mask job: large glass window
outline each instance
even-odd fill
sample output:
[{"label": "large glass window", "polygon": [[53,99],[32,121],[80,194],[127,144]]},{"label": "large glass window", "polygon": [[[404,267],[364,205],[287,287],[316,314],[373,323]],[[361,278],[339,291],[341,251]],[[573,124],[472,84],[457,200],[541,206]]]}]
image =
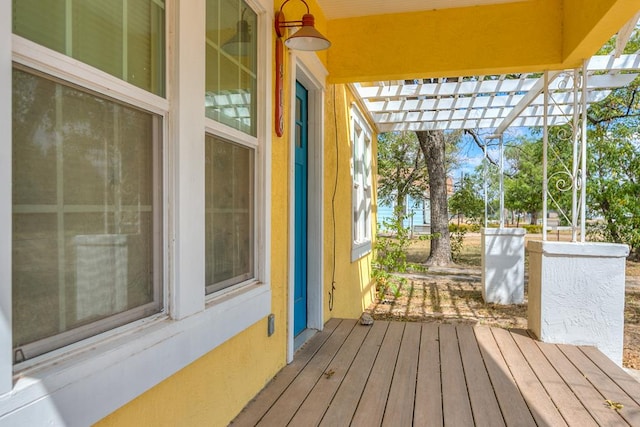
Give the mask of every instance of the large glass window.
[{"label": "large glass window", "polygon": [[250,148],[207,135],[205,142],[206,174],[205,193],[206,219],[205,223],[206,243],[206,293],[214,292],[254,277],[254,150]]},{"label": "large glass window", "polygon": [[257,135],[256,117],[257,111],[257,15],[243,0],[206,0],[206,89],[205,96],[206,116],[216,121],[253,136]]},{"label": "large glass window", "polygon": [[352,196],[353,216],[352,229],[353,233],[352,260],[357,259],[371,250],[371,214],[372,194],[371,171],[371,131],[358,110],[354,107],[351,112],[352,152]]},{"label": "large glass window", "polygon": [[257,62],[257,15],[244,0],[206,0],[206,77],[205,100],[206,129],[205,144],[206,161],[205,165],[206,241],[206,293],[210,294],[228,288],[256,277],[255,265],[257,234],[255,229],[257,196],[255,190],[256,160],[258,143],[257,134],[257,87],[258,83]]},{"label": "large glass window", "polygon": [[141,88],[164,97],[165,44],[164,35],[165,10],[164,0],[53,0],[45,2],[38,0],[13,0],[13,32],[39,44],[77,59]]},{"label": "large glass window", "polygon": [[161,117],[115,101],[24,68],[15,67],[13,73],[13,340],[17,362],[94,334],[159,311],[161,307]]}]

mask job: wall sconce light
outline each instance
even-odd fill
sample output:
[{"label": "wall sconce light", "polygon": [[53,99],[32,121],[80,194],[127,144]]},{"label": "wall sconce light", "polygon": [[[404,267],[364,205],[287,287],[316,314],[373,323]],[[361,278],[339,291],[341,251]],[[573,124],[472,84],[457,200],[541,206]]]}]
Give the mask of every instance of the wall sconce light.
[{"label": "wall sconce light", "polygon": [[235,35],[233,36],[222,45],[222,49],[230,55],[239,56],[247,56],[249,48],[251,44],[251,39],[250,26],[247,20],[243,19],[247,9],[243,9],[240,21],[237,22],[237,30]]},{"label": "wall sconce light", "polygon": [[285,35],[285,28],[300,28],[284,42],[287,47],[294,50],[313,51],[328,49],[331,45],[330,41],[314,28],[314,17],[310,14],[309,7],[305,0],[300,0],[306,7],[307,13],[303,15],[301,20],[297,21],[286,21],[283,12],[283,8],[290,0],[285,0],[280,9],[275,16],[275,30],[277,35],[276,44],[276,71],[275,94],[275,129],[277,137],[282,137],[284,133],[284,91],[283,86],[284,74],[283,42],[282,40]]},{"label": "wall sconce light", "polygon": [[331,46],[331,42],[319,32],[315,29],[314,25],[315,21],[314,16],[310,14],[309,7],[305,0],[300,0],[306,7],[307,13],[303,15],[301,20],[297,21],[286,21],[283,12],[283,8],[290,0],[286,0],[282,5],[279,12],[275,14],[275,30],[278,38],[282,38],[285,33],[285,28],[299,28],[299,30],[289,37],[284,43],[288,47],[295,50],[312,51],[324,50]]}]

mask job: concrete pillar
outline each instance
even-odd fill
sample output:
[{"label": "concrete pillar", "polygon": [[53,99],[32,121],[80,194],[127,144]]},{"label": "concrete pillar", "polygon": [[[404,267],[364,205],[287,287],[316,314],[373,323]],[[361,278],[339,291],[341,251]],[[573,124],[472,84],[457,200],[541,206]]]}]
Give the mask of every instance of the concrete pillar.
[{"label": "concrete pillar", "polygon": [[606,243],[583,243],[536,241],[530,241],[527,246],[529,253],[528,326],[542,342],[595,346],[618,365],[622,364],[623,351],[625,288],[625,263],[629,250],[627,245]]},{"label": "concrete pillar", "polygon": [[524,242],[525,230],[520,228],[504,228],[500,229],[492,228],[483,228],[481,232],[482,258],[482,282],[483,298],[486,303],[507,304],[522,304],[524,300],[524,271],[525,247]]}]

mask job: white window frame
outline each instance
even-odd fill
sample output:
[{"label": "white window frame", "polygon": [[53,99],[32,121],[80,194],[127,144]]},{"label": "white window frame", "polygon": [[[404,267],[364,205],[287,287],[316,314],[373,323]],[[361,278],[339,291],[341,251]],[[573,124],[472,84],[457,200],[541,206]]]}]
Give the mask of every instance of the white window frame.
[{"label": "white window frame", "polygon": [[[351,219],[352,227],[352,238],[351,261],[354,262],[371,252],[372,244],[372,192],[372,144],[373,132],[355,102],[351,107],[350,121],[351,139],[352,148],[351,155],[352,199]],[[363,165],[363,170],[355,171],[358,164]],[[357,162],[355,156],[361,156],[361,161]],[[358,211],[357,219],[353,214]]]},{"label": "white window frame", "polygon": [[[163,234],[159,237],[153,236],[153,291],[154,297],[151,301],[120,313],[115,313],[85,325],[63,331],[24,345],[16,350],[19,354],[14,356],[14,361],[23,355],[49,353],[51,349],[66,347],[65,342],[74,341],[83,341],[83,336],[88,338],[100,334],[96,331],[106,331],[134,322],[142,317],[151,310],[155,312],[162,311],[165,306],[162,295],[163,291],[162,285],[163,281],[162,272],[163,266],[162,242]],[[149,108],[142,107],[145,111],[154,115],[154,122],[160,117],[163,124],[162,132],[157,132],[159,127],[154,123],[154,133],[161,133],[159,138],[154,136],[152,152],[153,196],[152,208],[153,212],[153,234],[159,233],[162,226],[163,210],[162,189],[155,188],[155,183],[160,182],[163,173],[161,161],[162,157],[163,135],[165,133],[166,111],[161,108],[167,101],[161,98],[153,100],[154,95],[147,99],[148,92],[141,89],[139,93],[127,92],[130,100],[124,108],[138,108],[145,104],[153,104],[153,111]],[[70,81],[75,80],[79,81],[87,77],[75,75],[65,63],[57,64],[60,68],[51,68],[45,71],[45,64],[39,64],[30,53],[41,47],[17,36],[15,42],[14,60],[16,64],[25,66],[29,68],[15,67],[23,72],[31,74],[30,69],[43,72],[48,76],[54,76],[60,81],[48,80],[58,85],[64,85]],[[115,104],[118,100],[125,101],[116,94],[102,92],[96,95],[97,89],[91,82],[86,82],[81,86],[69,86],[75,91],[91,94]],[[73,67],[75,71],[80,70],[80,74],[91,71],[81,69],[78,65]],[[48,78],[34,74],[39,78],[46,79]],[[54,64],[48,63],[49,68]]]},{"label": "white window frame", "polygon": [[[254,232],[253,254],[254,266],[254,277],[212,293],[207,294],[207,302],[240,288],[251,285],[260,283],[266,280],[265,271],[264,241],[266,237],[265,232],[269,224],[265,224],[264,219],[269,213],[265,211],[264,186],[263,178],[264,162],[264,152],[257,138],[205,117],[205,124],[203,138],[203,145],[205,134],[218,138],[228,143],[234,143],[252,150],[254,154],[254,180],[253,184],[254,196],[253,228]],[[258,129],[260,129],[262,115],[258,113]],[[257,85],[260,89],[260,81]]]},{"label": "white window frame", "polygon": [[[13,361],[12,342],[12,287],[11,283],[12,259],[12,119],[12,97],[7,95],[0,97],[0,125],[4,138],[0,143],[0,318],[4,319],[0,323],[0,396],[11,391],[13,384],[13,378],[12,365]],[[0,2],[0,93],[7,94],[12,94],[12,1]]]},{"label": "white window frame", "polygon": [[[91,425],[130,401],[268,315],[271,311],[270,271],[266,253],[270,245],[270,227],[271,67],[273,4],[265,0],[248,0],[259,16],[256,34],[260,34],[258,92],[263,96],[258,107],[259,126],[256,159],[256,191],[258,198],[256,217],[260,218],[259,239],[256,245],[256,280],[207,299],[204,293],[204,129],[222,133],[230,131],[205,124],[204,105],[204,58],[205,0],[166,1],[167,68],[166,99],[152,94],[78,61],[11,34],[11,1],[0,3],[0,89],[11,94],[11,62],[15,61],[80,86],[161,115],[163,119],[163,242],[164,312],[86,339],[16,365],[12,365],[11,310],[11,138],[0,143],[0,206],[0,314],[4,321],[0,323],[0,421],[15,425],[40,425],[44,421],[53,425]],[[11,97],[0,97],[0,126],[11,131]]]}]

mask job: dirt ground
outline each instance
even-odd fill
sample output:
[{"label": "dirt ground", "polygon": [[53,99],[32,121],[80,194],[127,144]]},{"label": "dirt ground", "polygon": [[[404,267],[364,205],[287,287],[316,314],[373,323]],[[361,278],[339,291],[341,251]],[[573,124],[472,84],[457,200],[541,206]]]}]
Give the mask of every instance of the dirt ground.
[{"label": "dirt ground", "polygon": [[[525,303],[521,305],[506,306],[491,304],[485,304],[482,298],[480,260],[480,238],[474,234],[465,238],[465,244],[456,266],[449,268],[431,268],[425,272],[418,272],[402,275],[406,280],[405,284],[399,288],[389,285],[367,311],[376,319],[411,321],[429,321],[447,323],[456,323],[479,324],[508,328],[527,328],[526,284],[525,288]],[[640,263],[628,262],[625,314],[624,349],[623,365],[628,368],[640,370]],[[408,251],[408,261],[419,263],[424,261],[428,253],[428,241],[414,241]]]}]

